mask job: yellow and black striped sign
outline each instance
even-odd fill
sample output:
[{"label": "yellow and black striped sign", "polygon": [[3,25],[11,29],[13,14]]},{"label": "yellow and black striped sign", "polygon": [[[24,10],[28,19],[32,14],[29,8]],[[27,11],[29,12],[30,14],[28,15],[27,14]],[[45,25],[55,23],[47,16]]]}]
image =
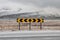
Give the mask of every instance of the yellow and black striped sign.
[{"label": "yellow and black striped sign", "polygon": [[18,23],[23,22],[39,22],[43,23],[44,21],[44,19],[40,18],[41,19],[38,18],[34,19],[36,18],[31,18],[33,19],[29,18],[27,19],[21,18],[23,19],[17,18],[17,21]]},{"label": "yellow and black striped sign", "polygon": [[20,18],[17,18],[17,22],[20,23]]}]

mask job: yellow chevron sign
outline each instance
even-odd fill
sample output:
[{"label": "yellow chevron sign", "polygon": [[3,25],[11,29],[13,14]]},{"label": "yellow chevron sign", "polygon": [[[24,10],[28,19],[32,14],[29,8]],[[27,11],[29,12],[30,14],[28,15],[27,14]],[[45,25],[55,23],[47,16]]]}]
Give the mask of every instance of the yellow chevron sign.
[{"label": "yellow chevron sign", "polygon": [[33,19],[27,19],[27,22],[33,22]]},{"label": "yellow chevron sign", "polygon": [[32,19],[30,18],[26,19],[22,18],[23,19],[17,18],[17,21],[18,23],[23,22],[39,22],[43,23],[44,21],[44,19],[40,18],[41,19],[38,18],[34,19],[33,17]]},{"label": "yellow chevron sign", "polygon": [[20,23],[20,18],[17,18],[17,22]]},{"label": "yellow chevron sign", "polygon": [[40,18],[40,23],[43,23],[44,21],[44,19]]}]

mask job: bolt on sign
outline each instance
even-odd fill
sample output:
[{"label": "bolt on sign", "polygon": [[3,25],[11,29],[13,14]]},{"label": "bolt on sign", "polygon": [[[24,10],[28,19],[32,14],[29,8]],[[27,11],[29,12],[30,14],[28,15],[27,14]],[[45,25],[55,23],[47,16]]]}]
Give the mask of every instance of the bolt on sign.
[{"label": "bolt on sign", "polygon": [[24,22],[22,23],[27,22],[29,23],[29,30],[31,30],[31,23],[36,22],[36,23],[40,22],[40,29],[42,29],[42,24],[44,21],[44,19],[42,18],[38,19],[40,18],[17,18],[17,22],[19,23],[19,31],[20,29],[20,22]]},{"label": "bolt on sign", "polygon": [[33,19],[35,18],[31,19],[31,18],[26,19],[22,18],[24,19],[17,18],[17,21],[18,23],[23,22],[32,22],[30,23],[34,22],[38,22],[43,23],[44,21],[45,20],[41,18],[39,19],[40,18]]}]

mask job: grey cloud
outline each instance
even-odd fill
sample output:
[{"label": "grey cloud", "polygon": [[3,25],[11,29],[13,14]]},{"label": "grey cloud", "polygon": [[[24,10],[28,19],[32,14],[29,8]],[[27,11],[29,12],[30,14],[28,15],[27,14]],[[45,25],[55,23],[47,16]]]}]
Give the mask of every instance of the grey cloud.
[{"label": "grey cloud", "polygon": [[34,5],[38,7],[44,7],[51,6],[55,7],[60,8],[60,0],[11,0],[11,1],[19,3],[28,4],[29,5],[30,4]]},{"label": "grey cloud", "polygon": [[[15,14],[18,13],[18,12],[15,12],[15,10],[13,10],[13,9],[15,9],[14,6],[17,6],[16,8],[18,8],[18,9],[16,9],[17,10],[19,11],[19,8],[20,6],[17,5],[20,5],[20,3],[25,4],[24,6],[26,5],[26,6],[28,6],[26,9],[22,9],[22,11],[19,12],[25,12],[26,11],[26,12],[32,11],[33,10],[33,8],[30,9],[27,9],[30,8],[29,5],[31,5],[31,6],[34,5],[33,7],[35,8],[34,6],[40,7],[41,10],[39,10],[39,8],[38,9],[39,10],[39,14],[44,16],[51,16],[52,15],[52,16],[60,17],[60,9],[57,9],[60,8],[60,0],[8,0],[4,2],[8,2],[9,3],[10,2],[10,5],[8,4],[7,6],[5,5],[6,7],[3,6],[3,8],[1,9],[6,10],[6,8],[8,8],[9,9],[11,7],[13,11],[11,11],[9,10],[9,11],[3,11],[3,12],[0,12],[0,17],[1,15],[5,15],[8,14],[9,16],[10,14]],[[21,5],[22,7],[21,8],[26,8]],[[41,7],[45,7],[45,8],[41,8]],[[7,7],[8,5],[9,7]],[[54,6],[52,7],[52,6]],[[13,5],[12,4],[13,4]],[[26,4],[27,4],[27,5]],[[57,7],[57,8],[56,7]],[[35,10],[35,9],[34,9]],[[1,10],[0,10],[1,11]],[[37,16],[38,16],[38,15]]]}]

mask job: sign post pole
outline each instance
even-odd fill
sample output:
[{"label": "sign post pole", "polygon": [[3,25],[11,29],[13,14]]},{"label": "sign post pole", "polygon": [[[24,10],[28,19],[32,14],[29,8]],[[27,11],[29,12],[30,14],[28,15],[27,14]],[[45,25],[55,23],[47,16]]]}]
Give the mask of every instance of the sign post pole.
[{"label": "sign post pole", "polygon": [[29,24],[29,30],[31,30],[31,21]]},{"label": "sign post pole", "polygon": [[19,31],[20,29],[20,22],[19,24]]},{"label": "sign post pole", "polygon": [[36,18],[38,19],[30,19],[32,18],[27,19],[23,19],[17,18],[17,22],[19,23],[19,31],[20,29],[20,22],[28,22],[29,24],[29,30],[31,30],[31,22],[40,22],[40,30],[42,30],[42,24],[44,21],[44,19],[40,18],[41,19]]},{"label": "sign post pole", "polygon": [[42,23],[40,23],[40,30],[42,30]]}]

